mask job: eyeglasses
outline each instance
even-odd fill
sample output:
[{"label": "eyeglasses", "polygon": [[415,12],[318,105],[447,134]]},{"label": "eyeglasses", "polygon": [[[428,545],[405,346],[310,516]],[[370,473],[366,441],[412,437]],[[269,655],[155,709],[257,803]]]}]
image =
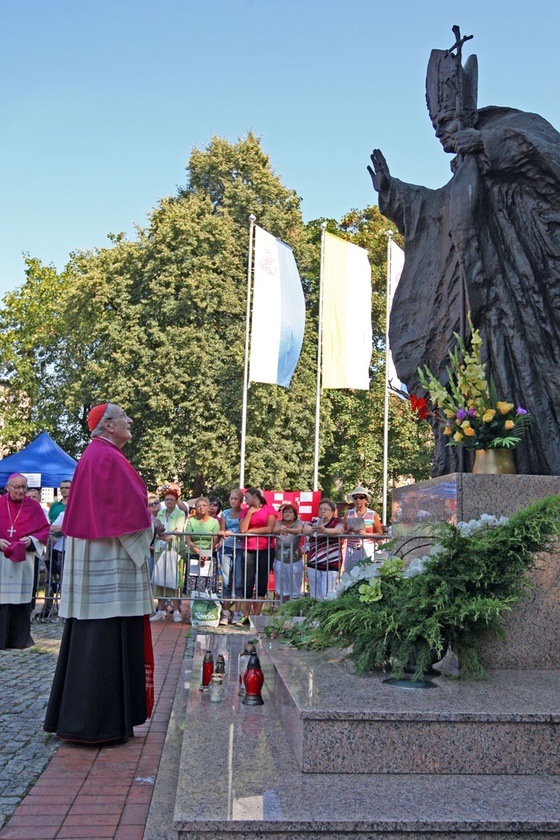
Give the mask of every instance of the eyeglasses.
[{"label": "eyeglasses", "polygon": [[11,483],[6,486],[10,487],[15,490],[26,490],[27,488],[27,484],[19,485],[11,484]]},{"label": "eyeglasses", "polygon": [[355,495],[351,497],[355,500],[367,500],[367,496],[363,495]]},{"label": "eyeglasses", "polygon": [[158,501],[154,501],[152,502],[151,502],[147,505],[150,507],[159,505],[161,503]]}]

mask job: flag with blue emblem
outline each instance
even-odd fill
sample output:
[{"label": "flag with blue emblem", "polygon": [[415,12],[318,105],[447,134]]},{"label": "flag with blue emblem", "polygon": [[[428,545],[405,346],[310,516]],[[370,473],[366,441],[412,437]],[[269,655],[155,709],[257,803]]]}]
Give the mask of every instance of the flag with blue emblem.
[{"label": "flag with blue emblem", "polygon": [[288,388],[300,355],[305,327],[305,301],[296,262],[291,248],[255,224],[254,280],[249,381],[277,384]]}]

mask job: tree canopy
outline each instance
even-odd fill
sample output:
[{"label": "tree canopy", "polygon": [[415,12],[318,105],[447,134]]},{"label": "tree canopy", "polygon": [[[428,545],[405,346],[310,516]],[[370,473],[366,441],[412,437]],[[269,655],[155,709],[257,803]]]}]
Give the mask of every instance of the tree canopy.
[{"label": "tree canopy", "polygon": [[[5,296],[0,316],[0,403],[4,425],[0,430],[0,441],[6,452],[26,443],[45,428],[67,452],[77,457],[88,440],[87,413],[94,404],[108,400],[121,404],[134,419],[133,436],[126,453],[151,487],[178,479],[189,493],[220,492],[235,484],[239,475],[249,217],[253,212],[259,225],[294,248],[307,300],[308,317],[301,356],[290,388],[252,383],[249,390],[245,473],[248,481],[266,488],[311,489],[313,466],[320,221],[304,225],[296,192],[285,187],[274,172],[258,138],[250,132],[235,144],[214,136],[204,149],[194,149],[188,162],[186,183],[175,194],[160,201],[132,242],[122,234],[110,234],[108,247],[73,253],[61,274],[34,258],[27,259],[27,279],[21,288]],[[373,270],[374,349],[371,392],[326,391],[322,401],[323,428],[320,469],[322,488],[332,493],[358,481],[378,490],[382,470],[386,223],[375,206],[329,222],[329,228],[369,249]],[[411,473],[418,478],[428,474],[430,455],[427,436],[409,421],[407,405],[393,399],[391,474]]]}]

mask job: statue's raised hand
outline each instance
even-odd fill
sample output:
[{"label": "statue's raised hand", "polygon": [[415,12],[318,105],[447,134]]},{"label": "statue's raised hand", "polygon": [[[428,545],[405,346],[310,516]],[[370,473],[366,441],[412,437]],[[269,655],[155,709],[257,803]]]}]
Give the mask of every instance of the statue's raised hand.
[{"label": "statue's raised hand", "polygon": [[388,165],[383,155],[380,150],[374,149],[370,157],[372,165],[367,167],[371,177],[374,188],[378,192],[385,192],[389,189],[391,182],[391,177]]}]

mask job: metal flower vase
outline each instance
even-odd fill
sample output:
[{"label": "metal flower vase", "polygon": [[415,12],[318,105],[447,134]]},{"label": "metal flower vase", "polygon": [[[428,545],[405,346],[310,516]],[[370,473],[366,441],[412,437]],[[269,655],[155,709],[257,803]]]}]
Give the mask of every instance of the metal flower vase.
[{"label": "metal flower vase", "polygon": [[492,474],[496,475],[505,474],[516,474],[516,469],[513,457],[513,451],[509,448],[494,448],[490,449],[476,449],[475,458],[472,472],[475,474]]}]

